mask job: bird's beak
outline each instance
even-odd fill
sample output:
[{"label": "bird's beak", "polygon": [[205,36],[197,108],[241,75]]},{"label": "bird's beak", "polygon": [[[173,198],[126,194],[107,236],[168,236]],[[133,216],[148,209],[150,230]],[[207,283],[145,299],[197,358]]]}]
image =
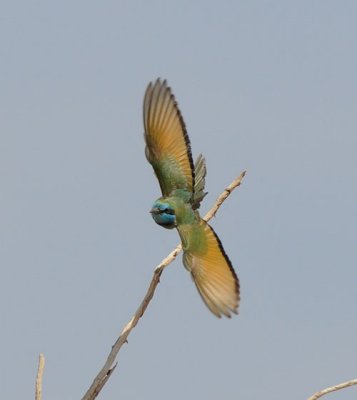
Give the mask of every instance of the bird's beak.
[{"label": "bird's beak", "polygon": [[150,211],[151,214],[159,214],[160,212],[161,211],[157,208],[152,208]]}]

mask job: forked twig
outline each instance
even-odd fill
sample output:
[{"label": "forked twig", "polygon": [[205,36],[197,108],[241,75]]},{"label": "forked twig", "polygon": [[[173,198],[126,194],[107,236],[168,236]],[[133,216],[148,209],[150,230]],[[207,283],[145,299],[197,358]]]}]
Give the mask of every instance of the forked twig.
[{"label": "forked twig", "polygon": [[[134,315],[124,328],[112,348],[104,365],[94,380],[92,384],[82,399],[83,400],[94,400],[111,375],[117,364],[114,364],[115,360],[120,349],[127,339],[131,331],[137,324],[139,320],[143,315],[154,294],[164,268],[170,264],[181,250],[181,243],[155,268],[153,277],[151,281],[150,285],[144,298]],[[218,198],[209,212],[205,215],[204,219],[208,221],[214,216],[222,204],[235,188],[241,184],[246,172],[245,171],[231,183]]]}]

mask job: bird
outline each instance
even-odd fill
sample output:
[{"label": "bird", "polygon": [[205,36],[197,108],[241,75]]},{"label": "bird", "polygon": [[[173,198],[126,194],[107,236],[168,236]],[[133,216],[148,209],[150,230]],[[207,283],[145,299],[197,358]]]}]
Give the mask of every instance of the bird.
[{"label": "bird", "polygon": [[211,312],[219,318],[223,315],[229,318],[234,314],[238,314],[238,310],[240,299],[240,287],[239,280],[230,260],[227,255],[219,238],[213,229],[200,215],[198,210],[205,194],[206,163],[204,157],[200,154],[194,164],[192,156],[190,141],[182,115],[174,95],[166,80],[158,79],[154,82],[150,82],[145,92],[143,103],[143,117],[145,146],[145,154],[148,161],[152,166],[161,188],[162,196],[155,201],[150,212],[155,222],[162,227],[169,229],[176,228],[182,243],[184,267],[189,271],[203,301]]}]

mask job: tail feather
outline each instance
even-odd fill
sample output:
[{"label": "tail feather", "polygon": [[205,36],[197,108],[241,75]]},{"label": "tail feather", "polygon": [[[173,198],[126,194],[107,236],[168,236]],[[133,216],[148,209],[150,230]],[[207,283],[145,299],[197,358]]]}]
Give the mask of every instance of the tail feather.
[{"label": "tail feather", "polygon": [[206,165],[204,157],[203,157],[201,153],[197,158],[195,164],[194,170],[195,176],[195,181],[193,197],[192,206],[193,209],[198,209],[202,200],[206,196],[207,192],[204,191],[205,185],[205,179],[207,171],[206,169]]},{"label": "tail feather", "polygon": [[[214,231],[204,220],[200,220],[199,225],[199,229],[194,229],[184,233],[186,246],[183,259],[185,267],[190,271],[194,282],[203,300],[212,313],[219,317],[223,315],[230,318],[232,313],[238,314],[238,309],[240,297],[239,288],[239,281],[230,261],[224,250],[220,240]],[[197,240],[197,235],[201,235],[200,240]],[[196,235],[195,238],[189,236]]]}]

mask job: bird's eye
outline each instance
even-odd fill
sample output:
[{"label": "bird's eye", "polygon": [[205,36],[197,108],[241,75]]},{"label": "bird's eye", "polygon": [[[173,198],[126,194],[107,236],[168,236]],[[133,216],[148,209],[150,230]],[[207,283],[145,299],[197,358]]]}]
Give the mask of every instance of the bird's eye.
[{"label": "bird's eye", "polygon": [[169,208],[166,208],[164,211],[164,213],[171,215],[174,215],[174,210]]}]

